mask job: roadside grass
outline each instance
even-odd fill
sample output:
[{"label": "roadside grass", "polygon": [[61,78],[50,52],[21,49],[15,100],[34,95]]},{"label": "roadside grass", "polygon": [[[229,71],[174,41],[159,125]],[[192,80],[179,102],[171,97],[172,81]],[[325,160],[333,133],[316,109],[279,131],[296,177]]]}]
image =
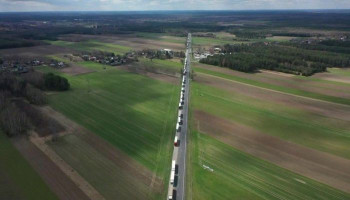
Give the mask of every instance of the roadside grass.
[{"label": "roadside grass", "polygon": [[[192,199],[199,199],[203,200],[208,199],[229,199],[234,200],[245,199],[250,200],[266,199],[270,200],[274,199],[297,200],[342,200],[349,199],[350,195],[320,183],[294,173],[262,160],[237,150],[204,134],[192,129],[190,134],[191,152],[191,180],[188,186],[191,193]],[[203,164],[214,170],[213,172],[203,168]]]},{"label": "roadside grass", "polygon": [[282,107],[273,102],[261,101],[248,97],[241,97],[242,95],[230,93],[220,89],[195,83],[192,83],[193,102],[194,108],[205,111],[214,115],[235,121],[254,128],[266,134],[272,135],[286,140],[325,152],[331,153],[345,158],[350,159],[350,150],[348,147],[350,144],[350,133],[349,126],[346,121],[336,120],[322,116],[309,114],[300,110]]},{"label": "roadside grass", "polygon": [[245,84],[277,91],[299,96],[325,101],[341,104],[348,105],[350,105],[350,100],[344,98],[332,96],[316,93],[311,92],[297,89],[284,87],[284,86],[275,85],[267,83],[260,82],[255,80],[245,78],[231,75],[201,68],[197,67],[192,67],[196,70],[194,71],[197,72],[207,74],[219,77],[230,80],[236,81]]},{"label": "roadside grass", "polygon": [[105,43],[94,40],[91,40],[79,42],[71,42],[59,40],[57,41],[46,41],[53,45],[65,47],[81,51],[99,51],[112,52],[116,54],[123,54],[130,51],[132,49],[130,47],[115,44]]},{"label": "roadside grass", "polygon": [[[69,118],[98,135],[130,156],[155,173],[166,183],[168,179],[168,170],[170,170],[170,163],[172,152],[172,137],[174,134],[176,120],[177,104],[180,86],[166,83],[143,76],[123,71],[116,68],[107,66],[106,70],[101,69],[102,65],[95,63],[87,63],[83,62],[79,65],[94,69],[98,72],[76,76],[71,76],[64,74],[60,74],[67,78],[71,85],[71,90],[66,92],[56,93],[49,96],[49,105]],[[161,195],[163,197],[165,193]]]},{"label": "roadside grass", "polygon": [[73,135],[67,135],[54,142],[49,141],[49,144],[56,152],[63,159],[71,166],[101,194],[107,199],[143,199],[148,196],[149,189],[149,185],[146,185],[136,177],[133,177],[127,170],[120,167],[115,164],[77,136]]},{"label": "roadside grass", "polygon": [[10,199],[21,199],[34,200],[41,199],[54,200],[58,199],[41,178],[34,170],[30,165],[20,154],[14,147],[4,133],[0,130],[0,192],[0,198],[5,200]]}]

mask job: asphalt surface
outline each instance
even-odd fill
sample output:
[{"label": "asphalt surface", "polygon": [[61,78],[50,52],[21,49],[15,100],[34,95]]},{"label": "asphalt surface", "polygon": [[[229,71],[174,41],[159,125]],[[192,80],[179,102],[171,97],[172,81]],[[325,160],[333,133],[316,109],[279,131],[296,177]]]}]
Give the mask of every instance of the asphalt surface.
[{"label": "asphalt surface", "polygon": [[[175,180],[173,185],[169,182],[168,194],[167,199],[169,198],[169,195],[173,193],[174,195],[173,199],[180,200],[184,200],[186,192],[186,164],[187,142],[188,120],[188,114],[189,92],[190,87],[189,85],[190,81],[189,80],[191,50],[191,33],[188,36],[189,45],[187,45],[187,55],[186,53],[187,61],[186,70],[187,72],[185,76],[186,78],[186,82],[184,96],[184,103],[182,111],[183,115],[183,124],[181,125],[181,129],[180,133],[175,134],[179,139],[179,145],[176,147],[174,147],[173,158],[172,160],[176,160],[176,173]],[[173,191],[177,191],[174,194]]]}]

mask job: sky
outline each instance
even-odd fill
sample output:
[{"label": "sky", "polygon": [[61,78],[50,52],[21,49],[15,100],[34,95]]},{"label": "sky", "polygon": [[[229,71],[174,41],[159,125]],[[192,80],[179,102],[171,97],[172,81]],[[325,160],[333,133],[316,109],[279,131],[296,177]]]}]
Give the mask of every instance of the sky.
[{"label": "sky", "polygon": [[17,11],[133,11],[156,10],[260,10],[269,9],[267,10],[276,9],[350,9],[350,0],[0,0],[0,12]]}]

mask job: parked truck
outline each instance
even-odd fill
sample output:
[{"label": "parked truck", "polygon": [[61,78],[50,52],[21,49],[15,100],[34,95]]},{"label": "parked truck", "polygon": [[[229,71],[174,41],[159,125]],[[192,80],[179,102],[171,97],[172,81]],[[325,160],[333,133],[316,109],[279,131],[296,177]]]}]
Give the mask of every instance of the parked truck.
[{"label": "parked truck", "polygon": [[173,185],[174,185],[175,173],[175,171],[171,171],[170,183]]}]

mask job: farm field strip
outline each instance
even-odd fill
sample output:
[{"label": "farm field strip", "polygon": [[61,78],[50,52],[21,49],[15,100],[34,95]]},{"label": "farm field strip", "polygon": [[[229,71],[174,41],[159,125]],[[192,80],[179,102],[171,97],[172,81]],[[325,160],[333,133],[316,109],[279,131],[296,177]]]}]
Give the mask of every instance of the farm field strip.
[{"label": "farm field strip", "polygon": [[348,99],[337,97],[310,92],[305,91],[296,89],[288,88],[280,86],[264,83],[256,81],[249,79],[229,75],[213,71],[200,68],[195,68],[195,69],[198,73],[202,73],[208,75],[206,76],[211,76],[231,81],[237,83],[254,87],[278,93],[285,94],[302,98],[310,99],[311,100],[330,103],[340,105],[346,106],[350,106],[350,100]]},{"label": "farm field strip", "polygon": [[[246,73],[233,70],[227,68],[210,65],[199,63],[195,63],[196,67],[205,69],[217,72],[225,73],[225,74],[253,80],[259,82],[267,83],[268,84],[277,85],[289,88],[308,91],[308,92],[319,93],[325,95],[334,96],[339,97],[350,98],[350,94],[347,93],[350,87],[350,84],[344,83],[344,79],[343,77],[330,73],[319,73],[313,76],[309,77],[300,76],[278,72],[266,70],[260,70],[260,72],[254,73]],[[328,76],[332,76],[333,79],[339,79],[343,82],[326,80],[327,79],[323,78]],[[327,69],[332,71],[332,68]],[[350,78],[347,80],[350,81]]]},{"label": "farm field strip", "polygon": [[[23,199],[35,200],[40,199],[55,200],[59,198],[52,192],[41,178],[28,163],[13,146],[10,141],[0,129],[0,157],[2,162],[0,162],[0,170],[7,175],[5,176],[0,176],[1,182],[7,186],[3,189],[7,191],[6,193],[0,193],[0,195],[7,194],[6,196],[0,196],[0,199],[16,198]],[[15,194],[11,193],[15,191]],[[30,180],[30,183],[27,181]]]},{"label": "farm field strip", "polygon": [[[197,129],[202,133],[204,133],[238,150],[248,153],[253,156],[257,157],[301,175],[305,176],[346,192],[350,192],[350,160],[339,157],[318,151],[265,134],[251,127],[248,127],[241,124],[212,115],[202,111],[195,111],[195,118],[197,121]],[[209,121],[212,123],[205,123]]]},{"label": "farm field strip", "polygon": [[[342,157],[349,158],[349,150],[347,147],[350,142],[349,133],[350,135],[349,126],[345,124],[346,129],[342,129],[337,125],[336,121],[333,123],[322,123],[322,121],[326,121],[326,119],[322,119],[321,123],[316,121],[316,123],[305,119],[309,116],[301,113],[285,112],[277,106],[275,106],[276,110],[275,112],[272,102],[268,110],[264,104],[254,104],[255,99],[244,98],[246,102],[237,100],[234,98],[222,98],[224,91],[217,89],[215,91],[209,86],[203,87],[195,83],[194,82],[192,96],[194,97],[193,106],[197,109],[205,111],[212,114],[232,120],[245,125],[250,126],[267,134],[274,136],[322,151],[331,153]],[[241,113],[238,115],[234,114],[236,113]],[[288,108],[287,111],[291,109],[292,108]]]},{"label": "farm field strip", "polygon": [[[267,162],[251,156],[235,149],[195,130],[192,130],[191,138],[196,144],[192,146],[193,157],[193,180],[192,184],[193,189],[192,193],[193,199],[216,199],[220,198],[225,199],[283,199],[287,200],[302,199],[348,199],[350,195],[330,187],[294,173]],[[206,170],[202,168],[203,163],[213,169],[213,172]]]},{"label": "farm field strip", "polygon": [[77,171],[82,176],[98,190],[106,199],[125,198],[142,199],[143,197],[148,195],[148,186],[144,184],[128,174],[126,170],[119,167],[113,163],[109,159],[105,157],[88,144],[83,141],[75,135],[68,135],[61,137],[59,143],[49,143],[52,148]]}]

